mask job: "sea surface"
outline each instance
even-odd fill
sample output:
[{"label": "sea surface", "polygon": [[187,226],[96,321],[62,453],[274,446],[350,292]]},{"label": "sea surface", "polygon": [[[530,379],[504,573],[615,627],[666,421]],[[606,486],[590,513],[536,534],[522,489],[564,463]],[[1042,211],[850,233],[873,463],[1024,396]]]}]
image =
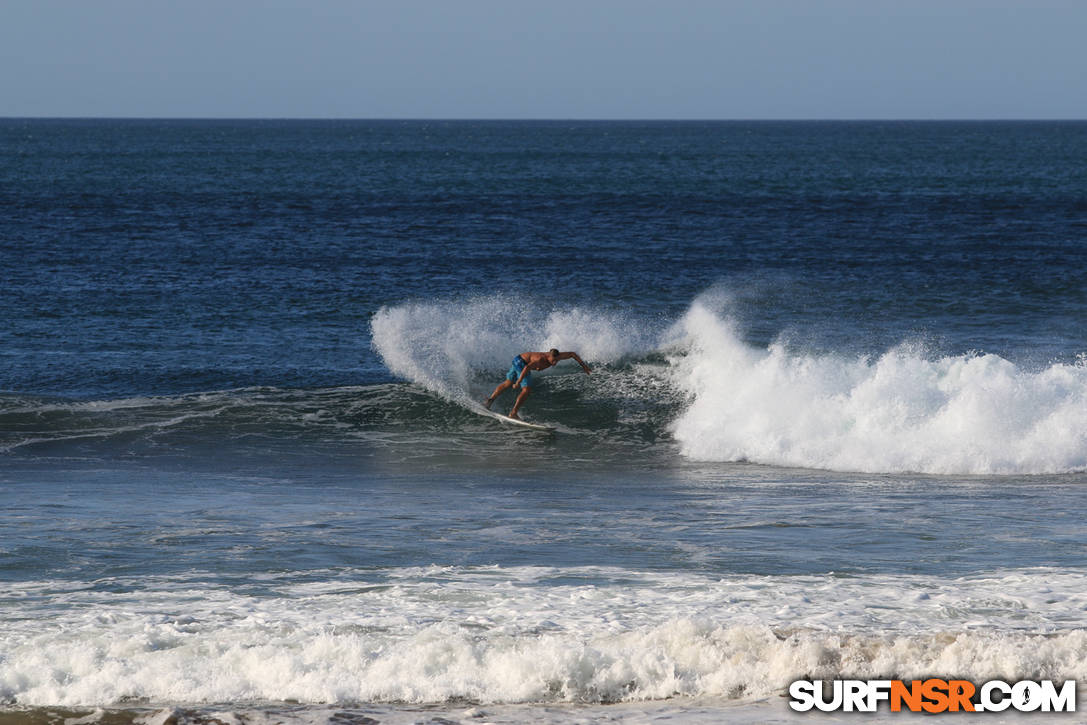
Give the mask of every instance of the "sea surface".
[{"label": "sea surface", "polygon": [[[795,678],[1087,679],[1087,123],[221,121],[0,119],[0,721],[7,725],[115,723],[700,722],[829,722],[833,717],[791,715],[784,693]],[[475,406],[502,380],[514,354],[553,347],[579,352],[592,374],[567,361],[541,374],[521,413],[558,429],[549,435],[481,416]]]}]

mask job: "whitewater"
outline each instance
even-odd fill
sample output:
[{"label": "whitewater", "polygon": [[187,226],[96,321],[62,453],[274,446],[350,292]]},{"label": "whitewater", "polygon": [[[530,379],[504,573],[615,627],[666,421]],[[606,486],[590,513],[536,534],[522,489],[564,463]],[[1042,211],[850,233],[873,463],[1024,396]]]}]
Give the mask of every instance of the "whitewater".
[{"label": "whitewater", "polygon": [[194,703],[296,701],[303,703],[433,703],[459,699],[479,703],[614,702],[684,697],[752,700],[777,695],[795,678],[960,676],[979,681],[996,678],[1083,679],[1087,674],[1082,656],[1087,633],[1073,628],[1087,603],[1084,574],[1041,569],[1014,570],[957,578],[891,575],[848,577],[717,577],[596,567],[428,567],[395,569],[380,573],[357,571],[314,572],[304,581],[285,575],[260,576],[261,594],[208,584],[190,575],[137,581],[114,579],[81,586],[45,581],[22,582],[6,593],[5,602],[20,601],[28,614],[56,613],[45,627],[25,620],[10,628],[0,669],[0,698],[26,705],[106,705],[127,701]]}]

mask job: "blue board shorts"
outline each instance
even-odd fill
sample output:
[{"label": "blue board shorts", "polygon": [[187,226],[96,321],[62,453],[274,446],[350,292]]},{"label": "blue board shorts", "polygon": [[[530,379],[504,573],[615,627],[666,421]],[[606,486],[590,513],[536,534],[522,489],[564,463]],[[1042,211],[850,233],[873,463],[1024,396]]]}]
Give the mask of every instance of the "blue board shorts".
[{"label": "blue board shorts", "polygon": [[[525,361],[518,354],[513,360],[510,368],[505,378],[515,384],[526,365]],[[527,388],[532,387],[532,371],[526,371],[521,383],[522,387]]]}]

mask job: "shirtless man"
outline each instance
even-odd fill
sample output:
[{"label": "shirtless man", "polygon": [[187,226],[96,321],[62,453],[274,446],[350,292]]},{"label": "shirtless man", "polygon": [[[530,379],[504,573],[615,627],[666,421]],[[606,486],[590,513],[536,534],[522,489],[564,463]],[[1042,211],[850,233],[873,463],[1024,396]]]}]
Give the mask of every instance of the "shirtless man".
[{"label": "shirtless man", "polygon": [[576,352],[560,352],[554,348],[547,352],[524,352],[514,358],[510,368],[506,375],[506,380],[499,384],[489,398],[484,402],[484,406],[489,409],[496,398],[503,392],[511,387],[521,390],[509,415],[510,418],[519,419],[517,413],[533,386],[531,371],[540,371],[555,365],[562,360],[573,358],[579,363],[586,374],[591,374],[589,366],[580,358]]}]

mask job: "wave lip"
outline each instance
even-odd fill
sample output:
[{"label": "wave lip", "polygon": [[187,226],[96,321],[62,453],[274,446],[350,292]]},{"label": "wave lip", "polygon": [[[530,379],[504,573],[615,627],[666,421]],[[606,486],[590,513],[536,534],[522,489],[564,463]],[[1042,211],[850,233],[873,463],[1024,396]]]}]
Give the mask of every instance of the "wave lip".
[{"label": "wave lip", "polygon": [[748,461],[783,466],[878,473],[985,474],[1050,474],[1087,470],[1087,364],[1054,364],[1038,372],[1027,371],[998,356],[974,354],[929,359],[919,350],[905,344],[877,358],[792,354],[778,343],[760,351],[741,342],[730,322],[697,300],[677,326],[686,354],[673,357],[673,380],[692,401],[671,427],[684,456],[705,461]]}]

